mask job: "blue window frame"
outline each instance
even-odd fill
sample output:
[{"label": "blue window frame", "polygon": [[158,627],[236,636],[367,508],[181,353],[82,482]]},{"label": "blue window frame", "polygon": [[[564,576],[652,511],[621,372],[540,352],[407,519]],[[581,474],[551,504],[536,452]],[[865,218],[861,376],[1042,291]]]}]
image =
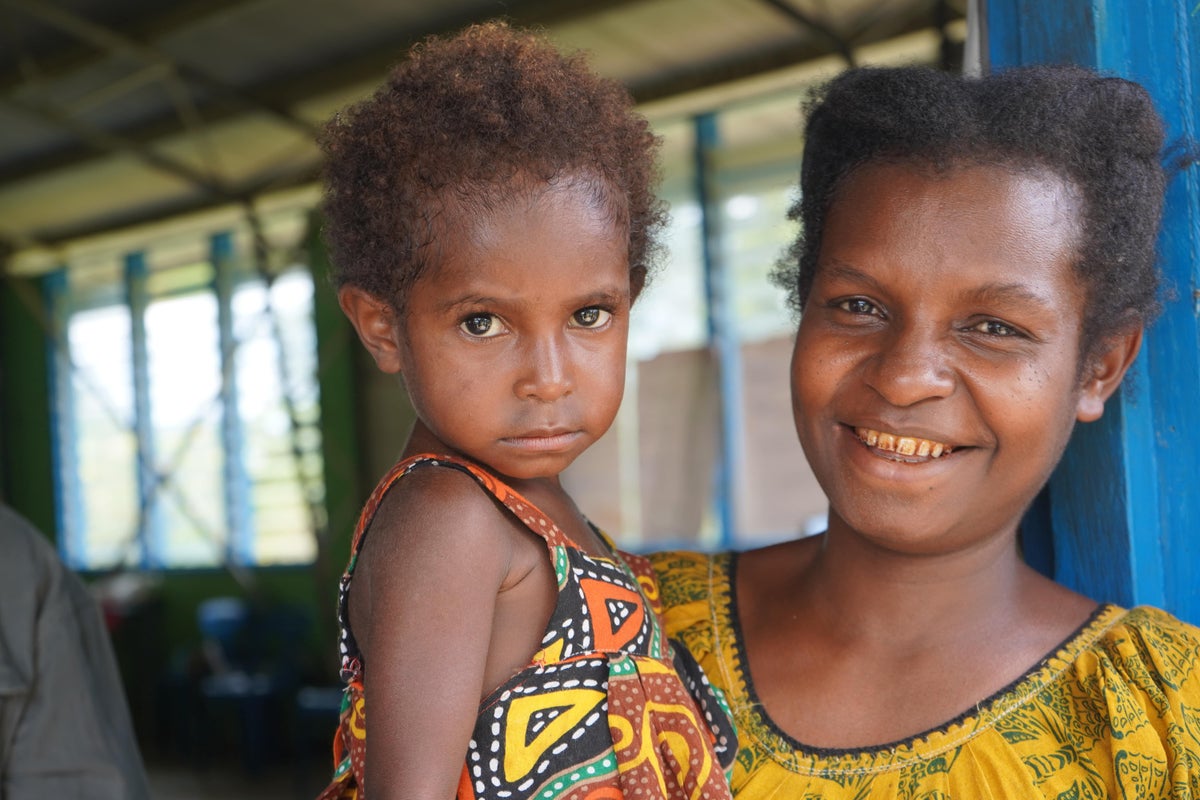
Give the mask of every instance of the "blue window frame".
[{"label": "blue window frame", "polygon": [[220,232],[209,238],[207,258],[153,266],[146,250],[128,253],[116,263],[66,266],[44,279],[54,326],[51,393],[54,410],[56,495],[63,534],[59,541],[65,560],[77,569],[105,569],[121,566],[151,569],[308,563],[316,556],[316,533],[324,524],[312,276],[296,264],[264,275],[238,258],[234,232]]}]

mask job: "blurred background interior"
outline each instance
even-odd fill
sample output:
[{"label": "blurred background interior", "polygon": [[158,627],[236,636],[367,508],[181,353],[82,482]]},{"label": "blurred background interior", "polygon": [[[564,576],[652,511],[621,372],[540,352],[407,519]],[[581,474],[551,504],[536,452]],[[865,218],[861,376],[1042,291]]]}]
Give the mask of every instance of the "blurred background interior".
[{"label": "blurred background interior", "polygon": [[663,140],[663,195],[672,210],[663,270],[635,307],[625,404],[613,429],[565,477],[582,509],[627,548],[744,546],[822,529],[824,502],[791,435],[787,372],[793,320],[767,274],[795,232],[785,218],[798,170],[800,104],[808,88],[850,64],[921,63],[959,70],[969,46],[966,0],[176,0],[0,0],[0,496],[47,532],[100,598],[115,643],[139,739],[159,797],[227,797],[257,785],[258,796],[312,797],[327,777],[338,700],[334,620],[335,587],[359,505],[398,452],[411,417],[401,387],[375,371],[336,307],[320,237],[317,130],[334,110],[369,93],[415,40],[494,17],[544,29],[564,50],[587,50],[596,69],[627,84]]}]

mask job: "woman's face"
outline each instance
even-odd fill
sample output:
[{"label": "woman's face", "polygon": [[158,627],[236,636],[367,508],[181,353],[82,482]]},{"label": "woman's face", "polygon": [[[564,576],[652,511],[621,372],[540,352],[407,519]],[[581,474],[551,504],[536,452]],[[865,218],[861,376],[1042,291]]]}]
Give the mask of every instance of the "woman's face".
[{"label": "woman's face", "polygon": [[1058,462],[1077,419],[1093,419],[1097,387],[1078,376],[1079,343],[1085,293],[1071,266],[1078,233],[1078,203],[1069,185],[1052,174],[966,164],[941,173],[901,164],[871,164],[856,170],[841,188],[828,214],[812,289],[803,312],[791,368],[795,425],[805,452],[830,502],[830,530],[846,526],[890,549],[912,553],[942,553],[999,533],[1013,534],[1021,516]]}]

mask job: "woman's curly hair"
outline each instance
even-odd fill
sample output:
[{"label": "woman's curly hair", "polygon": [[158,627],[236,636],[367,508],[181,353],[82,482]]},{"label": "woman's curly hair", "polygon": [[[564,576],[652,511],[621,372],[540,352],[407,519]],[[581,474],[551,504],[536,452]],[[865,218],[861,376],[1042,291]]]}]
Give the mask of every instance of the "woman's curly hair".
[{"label": "woman's curly hair", "polygon": [[657,249],[655,238],[666,220],[665,206],[655,197],[657,140],[645,119],[633,112],[631,95],[617,81],[601,78],[588,68],[582,55],[561,56],[544,38],[497,22],[472,26],[450,38],[430,38],[414,47],[373,96],[337,114],[326,127],[321,142],[325,155],[325,237],[331,249],[336,286],[355,285],[388,302],[399,313],[415,280],[438,259],[440,238],[517,195],[561,182],[576,183],[592,194],[628,238],[631,287],[635,297],[648,276]]},{"label": "woman's curly hair", "polygon": [[800,233],[774,272],[774,280],[789,292],[789,304],[800,313],[811,289],[827,214],[847,176],[868,162],[908,162],[943,170],[964,164],[990,164],[1017,169],[1047,170],[1067,180],[1081,200],[1080,236],[1074,266],[1087,292],[1081,341],[1085,358],[1105,336],[1149,320],[1157,313],[1156,241],[1164,199],[1163,126],[1147,92],[1135,83],[1074,66],[1036,66],[1010,70],[981,78],[965,78],[923,67],[866,68],[847,71],[831,81],[809,102],[799,199],[789,209],[789,219],[802,223]]}]

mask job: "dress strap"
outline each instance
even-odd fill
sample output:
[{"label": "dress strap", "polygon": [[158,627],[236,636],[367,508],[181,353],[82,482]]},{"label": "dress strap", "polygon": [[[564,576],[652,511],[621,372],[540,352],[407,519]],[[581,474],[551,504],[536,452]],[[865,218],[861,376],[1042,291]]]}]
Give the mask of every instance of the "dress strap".
[{"label": "dress strap", "polygon": [[545,513],[514,489],[475,463],[453,456],[442,454],[424,453],[412,456],[394,465],[378,484],[365,504],[355,528],[351,552],[356,555],[360,550],[364,536],[388,491],[397,480],[418,468],[428,466],[440,466],[456,469],[469,475],[482,487],[502,504],[534,533],[544,540],[551,547],[577,547]]}]

